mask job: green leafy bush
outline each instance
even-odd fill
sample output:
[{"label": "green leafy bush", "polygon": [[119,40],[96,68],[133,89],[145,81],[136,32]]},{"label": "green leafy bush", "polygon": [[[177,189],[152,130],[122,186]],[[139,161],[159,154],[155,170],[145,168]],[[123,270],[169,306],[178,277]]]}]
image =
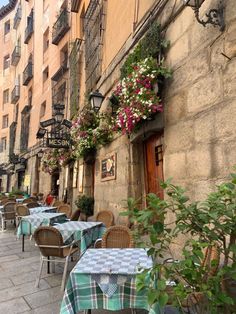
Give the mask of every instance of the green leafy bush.
[{"label": "green leafy bush", "polygon": [[[133,232],[137,245],[148,248],[148,254],[153,257],[154,264],[150,271],[151,283],[147,288],[145,282],[146,270],[138,277],[138,289],[148,288],[148,299],[151,305],[158,303],[163,307],[168,301],[177,306],[182,313],[186,307],[195,313],[213,314],[218,313],[235,313],[236,302],[235,293],[228,293],[229,289],[225,288],[228,282],[235,282],[236,278],[236,174],[231,174],[232,181],[216,186],[216,191],[209,194],[204,202],[190,202],[183,188],[173,185],[170,180],[161,184],[167,195],[167,200],[161,200],[154,194],[148,194],[146,199],[147,207],[140,210],[137,201],[128,198],[128,210],[122,214],[128,216],[135,227]],[[207,248],[216,248],[221,256],[222,266],[216,271],[218,264],[217,258],[213,258],[209,263],[204,263],[204,256],[203,251]],[[167,257],[174,258],[172,250],[174,244],[176,250],[176,241],[179,235],[183,239],[179,251],[183,257],[179,262],[166,263],[162,261]],[[170,290],[167,284],[171,280],[174,284]],[[171,223],[166,220],[168,214],[172,219]],[[191,301],[194,297],[196,302]]]},{"label": "green leafy bush", "polygon": [[81,213],[85,214],[88,217],[93,215],[94,211],[94,198],[89,196],[83,195],[79,195],[76,201],[75,200],[75,205],[80,209]]}]

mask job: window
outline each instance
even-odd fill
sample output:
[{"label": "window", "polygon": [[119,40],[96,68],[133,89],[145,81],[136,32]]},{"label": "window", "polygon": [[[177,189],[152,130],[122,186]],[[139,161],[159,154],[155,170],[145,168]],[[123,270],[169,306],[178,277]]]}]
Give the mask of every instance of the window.
[{"label": "window", "polygon": [[33,92],[31,87],[28,92],[28,106],[31,107],[32,106],[32,102]]},{"label": "window", "polygon": [[15,107],[14,105],[14,122],[17,122],[18,120],[19,105],[18,103]]},{"label": "window", "polygon": [[43,72],[43,83],[48,79],[49,75],[49,67],[47,66]]},{"label": "window", "polygon": [[66,69],[68,66],[68,45],[66,44],[60,51],[60,62],[61,66],[65,67]]},{"label": "window", "polygon": [[48,49],[49,45],[49,28],[46,28],[48,29],[44,32],[43,39],[43,52],[44,52]]},{"label": "window", "polygon": [[8,138],[4,137],[2,139],[1,137],[0,146],[0,152],[2,152],[6,150],[7,143],[7,139]]},{"label": "window", "polygon": [[5,104],[9,102],[9,89],[7,89],[3,91],[3,104]]},{"label": "window", "polygon": [[5,21],[4,28],[4,35],[8,34],[10,31],[10,21],[9,19],[6,23]]},{"label": "window", "polygon": [[3,66],[4,70],[10,67],[10,55],[9,54],[4,57],[4,61]]},{"label": "window", "polygon": [[91,0],[87,9],[83,20],[84,22],[85,51],[85,70],[86,90],[91,91],[99,79],[101,75],[102,67],[102,53],[103,35],[105,24],[104,15],[105,17],[105,1],[99,2],[95,0]]},{"label": "window", "polygon": [[43,116],[44,117],[46,110],[46,101],[41,104],[40,113],[40,120]]},{"label": "window", "polygon": [[8,115],[4,115],[2,118],[2,128],[7,128],[8,126]]},{"label": "window", "polygon": [[85,10],[85,6],[84,4],[80,15],[80,38],[82,39],[84,36],[84,20]]}]

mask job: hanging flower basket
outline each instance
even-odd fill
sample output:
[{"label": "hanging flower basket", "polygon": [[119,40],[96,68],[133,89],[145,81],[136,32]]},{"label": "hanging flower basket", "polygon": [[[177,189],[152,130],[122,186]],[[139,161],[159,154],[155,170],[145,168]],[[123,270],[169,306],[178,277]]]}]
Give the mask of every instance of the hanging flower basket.
[{"label": "hanging flower basket", "polygon": [[114,129],[128,135],[138,130],[142,121],[144,121],[150,118],[155,114],[163,111],[163,105],[160,98],[159,93],[160,88],[159,81],[164,81],[160,78],[170,77],[170,71],[162,65],[158,65],[155,59],[151,57],[149,57],[133,65],[133,71],[126,77],[120,81],[113,93],[117,98],[120,104],[120,108],[118,108],[116,117],[114,120]]}]

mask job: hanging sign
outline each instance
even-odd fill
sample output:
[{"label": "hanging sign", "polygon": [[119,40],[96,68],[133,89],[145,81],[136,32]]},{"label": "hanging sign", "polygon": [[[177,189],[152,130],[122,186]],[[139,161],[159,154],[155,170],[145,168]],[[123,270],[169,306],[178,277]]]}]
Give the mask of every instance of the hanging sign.
[{"label": "hanging sign", "polygon": [[69,148],[70,146],[70,141],[69,139],[57,138],[47,138],[46,141],[46,146],[52,148]]},{"label": "hanging sign", "polygon": [[106,158],[102,160],[101,161],[101,181],[113,180],[116,179],[116,154],[114,153],[112,154]]}]

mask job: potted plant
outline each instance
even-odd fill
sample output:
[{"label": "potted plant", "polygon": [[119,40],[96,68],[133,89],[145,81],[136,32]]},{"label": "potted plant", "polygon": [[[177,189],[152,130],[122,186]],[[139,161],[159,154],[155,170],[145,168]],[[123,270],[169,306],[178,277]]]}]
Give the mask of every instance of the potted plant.
[{"label": "potted plant", "polygon": [[[148,253],[154,260],[153,266],[148,272],[153,282],[148,287],[145,281],[147,271],[142,273],[138,278],[137,286],[139,290],[147,289],[150,306],[158,303],[161,307],[170,302],[179,309],[180,313],[187,311],[198,314],[234,313],[236,302],[234,291],[236,276],[236,245],[235,241],[236,227],[236,174],[232,174],[232,180],[216,187],[215,192],[209,194],[205,201],[197,202],[191,202],[181,187],[171,184],[170,180],[161,184],[168,197],[166,200],[162,200],[152,193],[147,195],[147,207],[140,210],[138,204],[132,199],[128,199],[128,210],[123,215],[129,216],[131,223],[135,223],[134,234],[136,243],[149,248]],[[204,250],[214,248],[215,246],[221,256],[222,265],[218,268],[218,261],[215,257],[206,264]],[[177,251],[182,259],[175,263],[175,254],[178,235],[182,240]],[[164,258],[172,258],[172,263],[162,263]],[[172,217],[171,223],[166,219],[168,214]],[[169,283],[173,284],[170,294]]]},{"label": "potted plant", "polygon": [[87,219],[88,217],[93,215],[94,211],[94,198],[86,195],[80,195],[77,197],[77,201],[76,199],[75,204],[79,210],[80,210],[82,215],[80,215],[81,219],[87,221]]}]

